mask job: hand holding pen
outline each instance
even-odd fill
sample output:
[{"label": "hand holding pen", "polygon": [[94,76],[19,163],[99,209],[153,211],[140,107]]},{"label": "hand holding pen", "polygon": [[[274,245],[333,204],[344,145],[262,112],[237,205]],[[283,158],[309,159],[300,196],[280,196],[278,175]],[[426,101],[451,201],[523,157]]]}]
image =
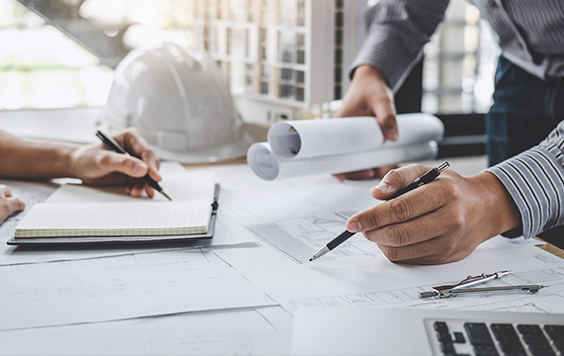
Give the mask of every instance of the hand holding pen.
[{"label": "hand holding pen", "polygon": [[[78,167],[81,174],[77,176],[86,184],[105,185],[131,183],[137,178],[141,178],[142,180],[127,188],[128,193],[135,197],[140,195],[144,189],[149,197],[153,197],[155,190],[164,192],[156,182],[161,180],[157,170],[160,162],[144,139],[133,129],[123,131],[114,138],[105,135],[98,130],[97,135],[102,141],[107,150],[100,150],[99,146],[91,145],[81,148],[78,156],[82,157],[83,167]],[[130,156],[128,151],[134,154],[142,159]],[[97,165],[93,166],[90,161],[99,162]],[[89,160],[83,157],[91,157]]]},{"label": "hand holding pen", "polygon": [[[446,169],[450,166],[448,162],[445,162],[437,167],[433,168],[428,171],[423,175],[417,178],[410,184],[404,188],[394,194],[389,200],[396,198],[408,192],[425,184],[429,183],[439,176],[442,171]],[[344,242],[349,238],[357,233],[350,230],[352,229],[347,229],[342,233],[319,250],[311,257],[309,261],[312,261],[324,255],[332,250]]]},{"label": "hand holding pen", "polygon": [[467,256],[481,243],[492,237],[519,226],[521,223],[519,210],[503,184],[492,173],[484,172],[468,177],[464,177],[451,170],[443,171],[440,178],[393,199],[392,197],[419,177],[428,172],[430,168],[422,165],[410,165],[390,171],[376,187],[372,188],[371,193],[374,198],[388,201],[356,214],[347,221],[346,229],[352,232],[362,232],[366,238],[376,243],[387,258],[394,262],[421,264],[436,264],[457,261]]}]

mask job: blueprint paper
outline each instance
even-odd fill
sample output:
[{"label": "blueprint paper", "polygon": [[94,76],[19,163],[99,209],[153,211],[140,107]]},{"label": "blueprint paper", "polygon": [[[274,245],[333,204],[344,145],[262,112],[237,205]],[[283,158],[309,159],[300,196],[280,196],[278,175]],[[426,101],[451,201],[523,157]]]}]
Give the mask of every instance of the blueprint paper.
[{"label": "blueprint paper", "polygon": [[143,253],[69,261],[9,266],[0,266],[0,301],[0,331],[5,330],[89,322],[96,322],[183,312],[273,305],[277,304],[238,272],[207,249],[190,249],[147,253]]},{"label": "blueprint paper", "polygon": [[[263,307],[213,311],[196,312],[158,317],[147,317],[109,322],[18,330],[0,332],[0,355],[181,355],[286,355],[290,352],[291,330],[294,319],[280,307]],[[290,334],[285,336],[287,328]]]},{"label": "blueprint paper", "polygon": [[[443,308],[447,305],[485,310],[495,301],[495,308],[519,308],[544,310],[557,312],[564,309],[564,292],[557,285],[564,283],[564,261],[534,246],[539,241],[496,237],[483,243],[468,257],[460,261],[443,265],[421,266],[391,263],[372,242],[357,234],[330,253],[311,263],[302,261],[308,253],[324,245],[344,229],[344,222],[349,215],[382,203],[370,196],[370,189],[377,181],[348,181],[341,183],[331,176],[310,176],[287,180],[264,181],[254,176],[246,166],[215,167],[217,179],[224,189],[221,225],[233,235],[245,237],[255,236],[260,247],[244,249],[214,249],[215,253],[291,312],[310,305],[323,306],[352,307],[371,306],[392,307],[399,306]],[[516,284],[539,283],[551,285],[534,295],[523,293],[499,293],[495,295],[464,297],[459,296],[448,300],[420,300],[416,294],[432,286],[460,280],[471,274],[490,273],[504,269],[514,270],[514,275],[505,277],[494,282]],[[452,170],[465,163],[465,159],[451,159]],[[477,166],[475,171],[466,174],[478,173],[482,168]]]},{"label": "blueprint paper", "polygon": [[[295,240],[302,240],[298,234],[281,236],[284,241],[275,251],[269,242],[260,248],[241,250],[222,250],[217,253],[291,313],[300,308],[314,306],[353,307],[375,306],[388,307],[420,307],[443,308],[448,305],[460,308],[469,307],[483,310],[495,303],[499,303],[498,308],[510,305],[511,300],[522,306],[538,304],[534,309],[564,313],[564,261],[536,247],[528,242],[517,244],[498,237],[486,242],[469,256],[461,261],[440,266],[416,266],[390,263],[383,254],[354,249],[356,241],[365,237],[356,235],[343,244],[347,255],[329,255],[311,263],[297,261],[302,257],[301,250],[293,248],[296,244]],[[534,295],[520,292],[491,294],[483,296],[458,296],[452,300],[419,300],[418,293],[434,286],[461,280],[467,276],[493,272],[507,269],[515,271],[513,275],[492,282],[488,285],[544,284],[551,286]],[[264,240],[281,238],[277,231],[275,235],[264,236]],[[262,234],[273,234],[272,230],[263,229]],[[336,235],[327,236],[327,242]],[[264,266],[257,270],[256,265]],[[307,229],[302,235],[308,235]],[[298,216],[295,221],[299,223]]]},{"label": "blueprint paper", "polygon": [[285,159],[293,158],[298,159],[346,154],[355,152],[375,150],[384,147],[406,146],[429,141],[440,141],[444,133],[444,126],[438,118],[430,114],[421,113],[397,115],[398,141],[385,141],[380,126],[374,117],[361,117],[303,120],[295,120],[278,123],[272,126],[268,133],[268,140],[275,155]]},{"label": "blueprint paper", "polygon": [[268,142],[254,143],[249,149],[247,155],[248,162],[254,173],[264,180],[269,180],[291,178],[309,175],[349,172],[398,163],[430,159],[436,156],[438,149],[435,140],[406,146],[383,147],[378,149],[343,154],[300,159],[289,159],[277,156],[273,152]]}]

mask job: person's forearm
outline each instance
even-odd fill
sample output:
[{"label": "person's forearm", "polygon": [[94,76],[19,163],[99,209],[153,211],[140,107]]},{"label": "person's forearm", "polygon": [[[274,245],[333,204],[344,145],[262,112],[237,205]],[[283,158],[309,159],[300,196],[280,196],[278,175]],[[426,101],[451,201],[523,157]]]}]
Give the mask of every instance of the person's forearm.
[{"label": "person's forearm", "polygon": [[47,142],[25,139],[0,131],[0,177],[11,178],[29,178],[40,179],[64,177],[71,177],[75,176],[71,164],[71,155],[78,146],[72,144]]},{"label": "person's forearm", "polygon": [[369,65],[379,70],[386,79],[389,86],[394,90],[398,89],[406,73],[410,71],[412,65],[444,16],[449,0],[380,0],[367,9],[366,16],[368,30],[366,38],[361,48],[355,58],[350,68],[350,77],[352,78],[357,68],[362,65]]}]

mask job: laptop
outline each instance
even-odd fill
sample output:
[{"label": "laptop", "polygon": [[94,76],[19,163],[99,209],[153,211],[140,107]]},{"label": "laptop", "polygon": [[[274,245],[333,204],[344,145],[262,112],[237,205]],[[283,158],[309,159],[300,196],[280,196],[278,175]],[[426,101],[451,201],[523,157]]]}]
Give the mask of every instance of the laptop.
[{"label": "laptop", "polygon": [[296,312],[292,345],[292,354],[297,355],[446,355],[547,355],[564,356],[564,314],[500,312],[404,309],[358,308],[331,308],[303,308]]}]

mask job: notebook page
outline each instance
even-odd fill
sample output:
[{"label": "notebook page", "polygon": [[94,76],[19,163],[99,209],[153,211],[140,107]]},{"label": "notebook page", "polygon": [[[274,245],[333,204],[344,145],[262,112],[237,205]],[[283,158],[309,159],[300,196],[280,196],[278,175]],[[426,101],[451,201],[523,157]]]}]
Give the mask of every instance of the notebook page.
[{"label": "notebook page", "polygon": [[177,235],[207,233],[211,210],[211,205],[207,202],[136,202],[134,203],[100,203],[78,204],[50,204],[44,203],[36,204],[16,228],[15,238],[44,237],[91,236],[136,236],[159,235]]},{"label": "notebook page", "polygon": [[[215,172],[194,172],[186,170],[184,173],[171,174],[163,177],[163,180],[159,183],[163,189],[167,192],[174,202],[186,202],[205,201],[209,204],[213,203],[215,188]],[[78,184],[67,184],[62,186],[58,189],[47,199],[46,203],[82,203],[105,202],[129,202],[152,201],[169,201],[163,196],[156,191],[153,199],[146,197],[135,198],[126,194],[123,187],[98,187],[86,186]]]}]

